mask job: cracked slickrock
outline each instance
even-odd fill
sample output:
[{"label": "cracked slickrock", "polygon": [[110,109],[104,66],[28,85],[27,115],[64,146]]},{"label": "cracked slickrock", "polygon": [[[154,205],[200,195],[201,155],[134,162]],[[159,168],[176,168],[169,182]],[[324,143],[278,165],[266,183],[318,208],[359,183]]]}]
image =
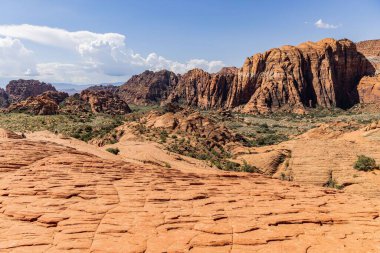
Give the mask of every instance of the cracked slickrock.
[{"label": "cracked slickrock", "polygon": [[115,160],[108,160],[65,146],[42,141],[23,139],[2,139],[0,143],[0,252],[219,252],[356,252],[380,252],[380,204],[378,198],[369,198],[314,186],[305,186],[273,179],[256,174],[218,172],[192,173],[170,168],[137,165]]}]

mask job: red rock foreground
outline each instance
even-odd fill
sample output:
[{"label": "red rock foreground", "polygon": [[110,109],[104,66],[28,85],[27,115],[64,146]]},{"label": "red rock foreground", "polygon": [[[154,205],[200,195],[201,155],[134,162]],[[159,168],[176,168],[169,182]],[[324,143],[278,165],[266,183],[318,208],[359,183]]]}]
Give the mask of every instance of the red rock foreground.
[{"label": "red rock foreground", "polygon": [[144,167],[116,160],[107,160],[67,147],[47,142],[24,139],[2,139],[0,143],[0,252],[309,252],[380,252],[380,204],[377,198],[369,199],[332,190],[310,186],[300,186],[296,184],[267,178],[261,175],[212,171],[199,174],[183,172],[174,168],[155,167],[150,165]]}]

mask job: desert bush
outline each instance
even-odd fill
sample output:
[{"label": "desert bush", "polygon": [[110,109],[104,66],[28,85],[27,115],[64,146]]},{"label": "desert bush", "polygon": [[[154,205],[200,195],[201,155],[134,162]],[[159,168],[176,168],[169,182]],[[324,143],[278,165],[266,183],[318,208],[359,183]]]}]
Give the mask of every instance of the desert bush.
[{"label": "desert bush", "polygon": [[108,148],[105,150],[115,155],[119,155],[117,154],[121,151],[117,148]]},{"label": "desert bush", "polygon": [[339,189],[343,189],[343,186],[338,184],[337,181],[333,178],[333,174],[331,170],[329,173],[329,178],[327,182],[323,185],[325,187]]},{"label": "desert bush", "polygon": [[162,130],[160,133],[160,141],[163,143],[165,143],[169,135],[168,134],[165,130]]},{"label": "desert bush", "polygon": [[220,169],[228,171],[240,171],[240,164],[234,162],[228,161],[221,161],[220,164]]},{"label": "desert bush", "polygon": [[357,160],[354,165],[354,167],[356,170],[363,171],[371,171],[375,169],[378,169],[378,165],[377,167],[376,162],[373,158],[365,156],[366,155],[359,155]]},{"label": "desert bush", "polygon": [[276,144],[284,141],[288,140],[288,137],[282,134],[268,134],[266,135],[262,135],[253,140],[248,141],[248,145],[246,146],[252,147],[263,146]]},{"label": "desert bush", "polygon": [[247,161],[244,160],[240,170],[243,172],[256,173],[260,173],[260,170],[254,166],[248,164]]},{"label": "desert bush", "polygon": [[141,134],[141,135],[149,132],[149,130],[144,124],[140,123],[134,127],[136,128],[136,129],[139,134]]},{"label": "desert bush", "polygon": [[293,177],[291,173],[289,174],[284,173],[286,172],[281,172],[280,176],[280,180],[287,181],[293,181]]},{"label": "desert bush", "polygon": [[324,187],[339,189],[342,189],[343,187],[343,186],[338,184],[335,179],[331,178],[329,178],[329,179],[324,185]]}]

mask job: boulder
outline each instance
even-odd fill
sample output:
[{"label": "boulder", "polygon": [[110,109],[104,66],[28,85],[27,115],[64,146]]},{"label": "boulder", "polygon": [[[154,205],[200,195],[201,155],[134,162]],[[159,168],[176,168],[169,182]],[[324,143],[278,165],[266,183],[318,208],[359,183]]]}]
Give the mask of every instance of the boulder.
[{"label": "boulder", "polygon": [[99,113],[116,114],[121,115],[126,114],[131,112],[131,110],[126,102],[121,99],[118,95],[109,90],[83,90],[80,95],[80,99],[89,104],[92,113]]}]

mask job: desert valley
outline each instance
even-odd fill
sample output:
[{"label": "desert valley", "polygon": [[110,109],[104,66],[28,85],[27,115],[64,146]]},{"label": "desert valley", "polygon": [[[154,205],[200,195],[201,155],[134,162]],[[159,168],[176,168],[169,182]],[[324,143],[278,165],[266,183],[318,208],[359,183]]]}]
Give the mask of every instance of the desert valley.
[{"label": "desert valley", "polygon": [[36,80],[12,80],[0,92],[0,252],[226,252],[230,253],[245,252],[380,252],[380,39],[355,43],[347,39],[337,40],[328,38],[315,42],[306,42],[296,46],[282,46],[246,58],[242,67],[226,67],[214,74],[195,68],[181,75],[168,70],[146,71],[132,77],[120,86],[106,85],[93,86],[73,95],[58,90],[51,84]]}]

